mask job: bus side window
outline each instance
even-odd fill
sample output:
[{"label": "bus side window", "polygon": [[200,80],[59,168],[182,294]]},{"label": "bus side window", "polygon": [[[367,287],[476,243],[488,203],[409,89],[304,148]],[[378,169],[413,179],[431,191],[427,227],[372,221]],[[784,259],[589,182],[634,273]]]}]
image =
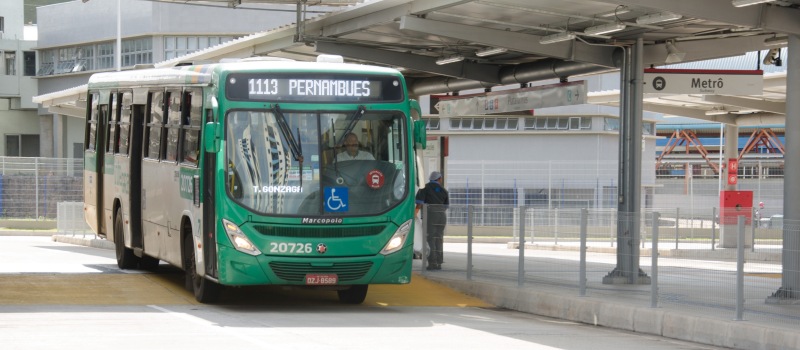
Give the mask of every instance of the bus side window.
[{"label": "bus side window", "polygon": [[132,92],[125,92],[121,94],[121,103],[118,109],[120,115],[119,122],[119,133],[117,149],[117,154],[127,155],[129,151],[130,129],[132,101]]},{"label": "bus side window", "polygon": [[188,163],[197,165],[200,144],[199,142],[202,111],[202,91],[195,89],[185,91],[184,96],[184,103],[182,133],[182,161]]},{"label": "bus side window", "polygon": [[89,99],[88,104],[90,106],[90,110],[89,115],[87,119],[87,123],[85,136],[86,138],[84,143],[86,146],[86,150],[92,151],[96,151],[97,124],[98,118],[98,103],[99,95],[95,93],[89,95]]},{"label": "bus side window", "polygon": [[167,115],[168,119],[167,124],[166,153],[165,160],[173,162],[177,161],[178,145],[181,122],[181,102],[182,92],[179,90],[168,90],[167,97],[168,95]]},{"label": "bus side window", "polygon": [[116,121],[116,116],[117,94],[113,92],[109,94],[109,105],[101,107],[106,126],[106,133],[105,146],[104,144],[106,153],[114,153],[114,143],[116,135],[116,129],[118,125]]},{"label": "bus side window", "polygon": [[163,120],[164,92],[162,91],[156,91],[150,93],[149,113],[146,116],[147,122],[146,127],[147,131],[145,145],[147,148],[145,151],[147,158],[159,160],[161,145],[161,140]]}]

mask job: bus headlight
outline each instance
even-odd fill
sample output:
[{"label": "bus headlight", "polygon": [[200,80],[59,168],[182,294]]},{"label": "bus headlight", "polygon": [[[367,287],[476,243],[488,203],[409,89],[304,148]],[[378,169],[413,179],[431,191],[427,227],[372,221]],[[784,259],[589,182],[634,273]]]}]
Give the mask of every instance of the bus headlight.
[{"label": "bus headlight", "polygon": [[403,172],[399,172],[398,176],[395,177],[393,184],[393,193],[394,197],[396,200],[400,200],[405,192],[406,183],[405,178],[405,173]]},{"label": "bus headlight", "polygon": [[413,219],[411,219],[402,224],[397,230],[385,246],[381,252],[381,254],[386,255],[396,252],[402,248],[410,232],[411,226],[413,223]]},{"label": "bus headlight", "polygon": [[254,244],[250,241],[237,225],[223,218],[223,225],[229,239],[236,250],[255,256],[262,254],[260,250],[256,248]]}]

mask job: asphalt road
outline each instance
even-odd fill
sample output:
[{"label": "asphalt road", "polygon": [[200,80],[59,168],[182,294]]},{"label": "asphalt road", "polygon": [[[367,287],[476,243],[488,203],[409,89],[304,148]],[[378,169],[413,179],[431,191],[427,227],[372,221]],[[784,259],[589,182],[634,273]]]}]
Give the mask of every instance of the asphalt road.
[{"label": "asphalt road", "polygon": [[226,289],[220,303],[215,305],[199,305],[183,287],[182,271],[163,264],[158,272],[122,271],[116,268],[113,251],[53,242],[50,237],[0,237],[0,349],[237,349],[589,349],[596,350],[615,349],[714,349],[718,348],[547,318],[498,308],[417,276],[407,286],[372,286],[364,304],[355,306],[339,304],[335,292],[294,289],[273,286]]}]

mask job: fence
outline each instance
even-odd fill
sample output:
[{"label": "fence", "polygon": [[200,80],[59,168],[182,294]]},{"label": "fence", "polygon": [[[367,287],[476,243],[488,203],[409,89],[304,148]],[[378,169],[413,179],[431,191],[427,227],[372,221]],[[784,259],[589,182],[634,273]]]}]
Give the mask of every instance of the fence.
[{"label": "fence", "polygon": [[81,159],[59,158],[0,157],[0,218],[7,219],[26,219],[49,220],[55,219],[57,215],[57,203],[62,202],[83,201],[83,165]]},{"label": "fence", "polygon": [[[578,209],[583,208],[617,210],[618,169],[616,162],[595,162],[577,163],[573,161],[447,161],[446,187],[450,193],[450,203],[465,208],[469,205],[477,205],[477,217],[482,223],[490,217],[498,225],[509,225],[513,219],[513,213],[505,208],[523,206],[538,209]],[[719,179],[707,177],[697,178],[692,177],[678,178],[671,176],[657,177],[653,174],[643,170],[642,178],[641,202],[644,211],[661,211],[663,207],[679,213],[681,218],[713,219],[712,208],[719,207],[719,194],[721,186]],[[762,172],[763,175],[743,175],[738,182],[738,190],[753,191],[754,207],[761,201],[765,204],[758,214],[764,219],[783,214],[783,193],[784,181],[782,177]],[[454,220],[463,220],[465,213],[451,213]],[[507,212],[500,216],[491,215],[498,210]]]},{"label": "fence", "polygon": [[[464,236],[463,243],[449,243],[445,249],[444,271],[466,279],[487,282],[516,284],[523,288],[571,288],[576,295],[615,299],[635,305],[694,310],[701,310],[709,316],[724,319],[747,320],[796,329],[800,324],[800,303],[784,303],[779,296],[794,295],[792,300],[800,300],[800,293],[782,288],[781,275],[800,276],[795,266],[781,267],[782,252],[800,257],[800,250],[783,246],[782,233],[784,229],[800,236],[800,222],[781,222],[782,228],[763,228],[725,222],[723,235],[719,234],[719,225],[712,220],[694,220],[695,231],[692,238],[692,220],[680,218],[676,211],[648,211],[637,217],[621,216],[611,209],[545,209],[471,205],[467,207],[451,206],[445,236],[451,241],[458,236]],[[627,273],[628,278],[641,279],[635,283],[617,286],[618,244],[635,244],[636,249],[624,260],[638,261],[639,273]],[[484,225],[500,220],[486,218],[482,223],[479,213],[507,216],[509,212],[514,224],[507,226]],[[638,235],[617,238],[617,225],[633,226],[634,221],[639,227]],[[712,227],[717,230],[716,241],[711,234]],[[720,238],[727,238],[727,249]]]}]

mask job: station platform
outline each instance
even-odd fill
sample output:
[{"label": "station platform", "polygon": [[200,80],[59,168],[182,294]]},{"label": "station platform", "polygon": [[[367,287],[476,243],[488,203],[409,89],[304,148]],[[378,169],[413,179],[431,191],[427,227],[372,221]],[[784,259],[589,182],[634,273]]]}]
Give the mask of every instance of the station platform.
[{"label": "station platform", "polygon": [[[730,257],[729,252],[709,250],[704,256],[703,249],[693,249],[688,260],[668,247],[663,249],[664,258],[660,264],[681,270],[682,293],[663,293],[659,306],[651,308],[650,285],[603,285],[599,283],[614,263],[613,248],[600,245],[591,248],[587,277],[590,282],[586,295],[580,296],[576,283],[564,282],[574,277],[572,271],[560,270],[552,262],[559,259],[573,259],[577,252],[577,246],[541,244],[526,246],[525,279],[521,286],[518,280],[518,250],[513,242],[473,243],[473,275],[467,280],[466,243],[445,242],[445,262],[441,270],[431,271],[423,269],[421,260],[414,260],[415,277],[420,277],[424,281],[412,282],[417,288],[434,291],[439,285],[448,287],[465,295],[467,302],[449,302],[455,306],[499,307],[571,321],[683,340],[727,348],[754,350],[800,349],[800,304],[787,303],[776,307],[782,311],[770,316],[770,308],[749,309],[742,320],[736,320],[733,308],[729,306],[710,306],[703,300],[708,292],[708,283],[703,276],[692,276],[691,266],[704,263],[715,264]],[[113,249],[111,242],[89,236],[53,235],[53,241],[102,248]],[[758,264],[759,271],[769,270],[769,278],[779,277],[780,261],[773,262],[771,257]],[[440,291],[428,296],[423,292],[414,297],[419,299],[452,298],[455,294]],[[749,308],[765,303],[766,296],[746,299]],[[727,262],[717,265],[722,273],[729,274]],[[558,277],[540,279],[544,276],[568,276],[564,281]],[[370,289],[379,298],[380,288]]]}]

